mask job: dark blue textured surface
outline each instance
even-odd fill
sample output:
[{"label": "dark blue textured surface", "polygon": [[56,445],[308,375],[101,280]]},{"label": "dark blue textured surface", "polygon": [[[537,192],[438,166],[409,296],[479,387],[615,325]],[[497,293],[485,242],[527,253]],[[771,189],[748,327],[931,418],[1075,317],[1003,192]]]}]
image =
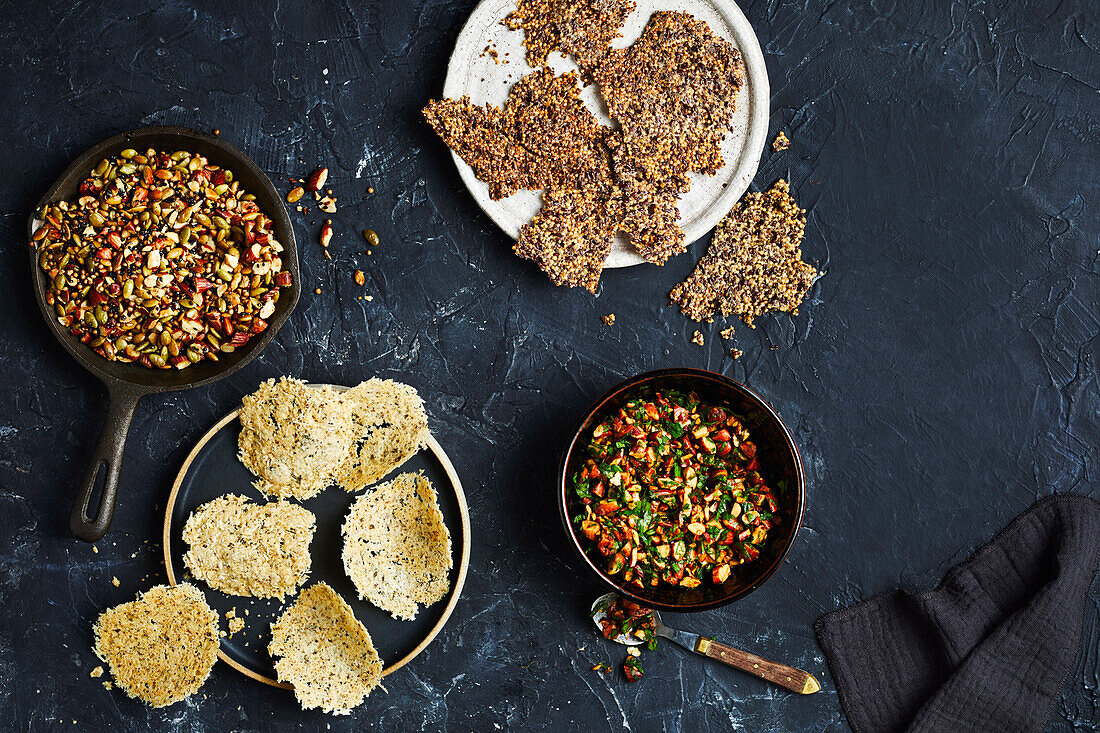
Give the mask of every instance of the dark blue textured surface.
[{"label": "dark blue textured surface", "polygon": [[[737,327],[738,362],[709,324],[702,349],[689,342],[695,326],[664,305],[668,290],[690,270],[705,241],[662,269],[646,266],[608,273],[597,296],[553,288],[532,265],[520,261],[466,192],[445,150],[417,116],[422,103],[441,89],[446,57],[473,3],[469,0],[366,3],[2,3],[0,10],[0,99],[4,99],[2,165],[0,378],[6,389],[0,420],[0,714],[17,730],[267,730],[294,725],[339,730],[497,729],[840,731],[846,726],[810,626],[823,613],[890,587],[925,588],[1039,496],[1068,489],[1095,496],[1100,439],[1100,231],[1096,172],[1100,163],[1100,22],[1094,2],[936,2],[745,2],[742,7],[760,35],[773,88],[773,129],[792,136],[790,151],[765,155],[756,188],[785,175],[809,216],[805,252],[827,272],[798,317],[763,318],[756,330]],[[376,374],[410,381],[427,398],[436,436],[454,459],[470,499],[475,539],[465,596],[438,641],[347,720],[300,712],[292,697],[218,666],[200,696],[154,712],[91,679],[91,624],[101,610],[164,578],[157,537],[170,481],[193,442],[262,378],[283,374],[347,384]],[[147,123],[216,128],[277,178],[327,163],[340,203],[330,263],[315,245],[319,219],[298,217],[305,283],[299,309],[261,358],[231,379],[199,390],[143,400],[130,434],[118,517],[98,551],[67,538],[68,503],[105,411],[105,393],[53,342],[31,300],[24,229],[31,206],[73,156],[109,134]],[[589,669],[623,657],[592,634],[581,612],[597,592],[569,556],[559,535],[551,488],[560,445],[587,402],[623,377],[654,367],[707,367],[744,381],[772,401],[804,450],[810,484],[806,524],[784,568],[763,589],[734,606],[674,621],[819,674],[826,690],[810,698],[795,698],[746,676],[664,646],[646,660],[650,676],[633,686]],[[1100,726],[1100,593],[1089,600],[1083,651],[1050,726],[1054,732],[1088,730]],[[368,257],[358,231],[369,224],[384,242]],[[351,282],[356,266],[368,275],[365,289]]]}]

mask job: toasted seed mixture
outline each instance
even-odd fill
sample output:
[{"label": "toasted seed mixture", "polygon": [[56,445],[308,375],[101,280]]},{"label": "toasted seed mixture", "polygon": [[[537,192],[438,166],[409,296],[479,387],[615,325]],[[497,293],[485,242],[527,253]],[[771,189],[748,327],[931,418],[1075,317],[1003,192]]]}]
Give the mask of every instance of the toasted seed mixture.
[{"label": "toasted seed mixture", "polygon": [[379,480],[404,463],[426,445],[429,434],[427,416],[422,399],[413,387],[394,381],[374,378],[366,381],[340,394],[340,400],[349,413],[351,422],[351,454],[337,473],[337,482],[348,491],[357,491]]},{"label": "toasted seed mixture", "polygon": [[698,346],[703,346],[705,342],[703,334],[700,331],[696,330],[693,334],[691,339],[692,343]]},{"label": "toasted seed mixture", "polygon": [[353,504],[342,530],[344,539],[343,560],[346,573],[353,582],[361,598],[389,612],[394,618],[412,620],[417,614],[419,605],[431,605],[444,597],[450,588],[449,573],[452,566],[451,540],[438,505],[438,497],[427,478],[422,473],[405,473],[364,495]]},{"label": "toasted seed mixture", "polygon": [[335,482],[337,473],[349,458],[351,448],[348,438],[352,430],[351,417],[340,401],[339,395],[328,387],[314,389],[295,379],[284,377],[278,381],[266,380],[255,393],[243,397],[240,414],[239,459],[259,478],[255,484],[261,491],[276,497],[310,498]]},{"label": "toasted seed mixture", "polygon": [[291,285],[291,274],[283,269],[282,246],[275,237],[273,221],[257,206],[254,195],[241,188],[232,171],[213,164],[202,155],[181,151],[170,153],[149,148],[142,153],[130,148],[100,161],[80,185],[78,199],[48,204],[36,215],[45,223],[34,233],[31,245],[37,247],[39,265],[49,280],[46,301],[63,327],[106,359],[162,369],[182,369],[205,359],[217,361],[220,354],[230,353],[267,328],[282,287]]},{"label": "toasted seed mixture", "polygon": [[772,147],[775,152],[783,151],[790,147],[790,141],[783,131],[780,131],[774,141]]},{"label": "toasted seed mixture", "polygon": [[735,330],[733,326],[728,327],[720,331],[720,336],[725,340],[732,340],[735,335]]},{"label": "toasted seed mixture", "polygon": [[208,677],[217,657],[218,641],[217,615],[207,604],[201,591],[189,583],[173,586],[157,586],[137,596],[137,600],[114,607],[100,615],[94,626],[94,653],[108,665],[116,684],[130,695],[156,708],[169,705],[185,698],[197,691]]},{"label": "toasted seed mixture", "polygon": [[773,311],[795,312],[818,274],[816,269],[802,260],[801,246],[805,224],[805,213],[790,196],[788,183],[781,179],[768,192],[747,194],[719,224],[709,249],[687,280],[674,288],[669,297],[687,316],[697,321],[708,319],[719,309],[724,317],[735,313],[752,328],[754,317]]},{"label": "toasted seed mixture", "polygon": [[339,715],[348,714],[379,684],[382,672],[382,664],[368,631],[355,617],[351,607],[326,583],[316,583],[302,592],[294,603],[272,625],[269,652],[275,658],[275,667],[279,680],[293,684],[295,696],[304,709],[320,708],[327,713]]},{"label": "toasted seed mixture", "polygon": [[580,287],[594,293],[598,284],[604,263],[612,248],[617,227],[609,188],[596,189],[572,189],[544,192],[542,208],[532,221],[522,227],[519,238],[512,249],[520,257],[534,261],[550,278],[554,284]]},{"label": "toasted seed mixture", "polygon": [[621,36],[621,28],[626,18],[636,7],[635,0],[518,0],[516,10],[504,18],[502,24],[513,30],[523,30],[527,63],[536,69],[545,66],[550,52],[555,51],[573,55],[581,69],[591,69],[607,56],[612,41]]},{"label": "toasted seed mixture", "polygon": [[229,636],[231,636],[244,628],[245,624],[244,619],[237,617],[233,617],[227,621],[227,625],[229,632]]},{"label": "toasted seed mixture", "polygon": [[628,48],[613,51],[594,73],[611,116],[622,128],[617,167],[635,170],[651,182],[662,183],[690,171],[713,174],[723,165],[719,144],[730,128],[738,94],[744,82],[744,66],[739,52],[731,43],[713,33],[707,23],[680,12],[654,12],[640,37]]},{"label": "toasted seed mixture", "polygon": [[315,529],[315,517],[308,509],[286,501],[278,501],[257,505],[244,496],[229,494],[199,506],[186,521],[182,538],[190,546],[183,559],[192,576],[207,583],[210,587],[228,594],[261,598],[282,598],[295,592],[307,579],[311,564],[309,548]]},{"label": "toasted seed mixture", "polygon": [[449,147],[473,168],[478,178],[488,185],[491,198],[500,199],[519,190],[582,186],[591,181],[605,179],[608,168],[607,155],[603,140],[606,130],[579,99],[578,76],[574,71],[557,77],[547,68],[525,76],[512,87],[503,109],[488,105],[481,107],[471,104],[468,98],[432,100],[423,111],[426,120]]}]

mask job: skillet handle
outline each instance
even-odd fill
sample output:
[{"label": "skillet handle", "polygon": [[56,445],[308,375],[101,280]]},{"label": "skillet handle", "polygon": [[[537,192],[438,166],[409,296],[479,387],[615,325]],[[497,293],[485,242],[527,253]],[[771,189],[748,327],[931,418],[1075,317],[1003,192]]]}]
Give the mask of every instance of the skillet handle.
[{"label": "skillet handle", "polygon": [[[115,508],[125,442],[136,405],[141,396],[141,392],[132,388],[109,386],[109,407],[99,440],[84,475],[73,504],[70,517],[70,527],[74,536],[86,542],[95,542],[105,535],[112,521]],[[105,472],[102,491],[93,517],[89,515],[89,506],[101,467]]]}]

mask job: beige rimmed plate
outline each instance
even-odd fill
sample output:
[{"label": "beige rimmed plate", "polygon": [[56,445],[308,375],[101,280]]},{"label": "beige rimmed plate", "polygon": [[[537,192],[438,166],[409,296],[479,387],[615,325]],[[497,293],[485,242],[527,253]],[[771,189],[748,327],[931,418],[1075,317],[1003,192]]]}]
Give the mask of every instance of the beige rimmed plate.
[{"label": "beige rimmed plate", "polygon": [[[357,617],[368,630],[384,664],[383,675],[387,675],[411,661],[432,642],[449,618],[459,598],[466,577],[470,552],[470,526],[467,504],[461,483],[447,455],[432,435],[426,447],[383,480],[405,471],[423,471],[437,492],[444,521],[451,536],[452,551],[451,590],[447,596],[432,606],[422,607],[414,621],[400,621],[359,598],[343,568],[341,527],[352,503],[365,492],[350,493],[335,485],[301,504],[317,515],[317,528],[311,547],[312,567],[307,585],[320,581],[326,582],[348,602]],[[251,484],[255,477],[237,459],[237,441],[240,428],[238,408],[219,420],[198,442],[186,458],[172,486],[165,512],[163,531],[164,559],[170,584],[185,581],[183,557],[187,547],[182,538],[182,527],[194,509],[203,503],[228,493],[240,493],[262,503],[267,498]],[[199,581],[192,581],[203,590],[209,603],[218,612],[220,628],[227,631],[226,612],[232,609],[245,621],[245,629],[222,638],[218,655],[221,660],[252,679],[289,690],[293,686],[277,681],[273,662],[266,649],[270,638],[270,625],[293,600],[254,599],[220,593]],[[332,385],[340,391],[348,388]]]},{"label": "beige rimmed plate", "polygon": [[[637,39],[654,11],[682,11],[708,23],[716,34],[728,40],[742,53],[745,66],[745,84],[740,93],[731,131],[721,147],[726,164],[714,177],[691,174],[691,190],[680,199],[680,225],[689,244],[713,229],[747,189],[756,172],[767,138],[770,94],[766,67],[759,43],[749,21],[732,0],[637,0],[637,8],[625,21],[622,37],[611,43],[614,48],[623,48]],[[500,21],[515,9],[515,0],[481,0],[460,33],[449,62],[442,95],[456,99],[468,94],[473,103],[502,106],[513,83],[534,70],[525,63],[522,32],[505,28]],[[477,179],[471,167],[451,153],[462,179],[481,209],[511,238],[518,239],[520,228],[534,217],[541,206],[541,192],[521,191],[498,201],[491,200],[486,184]],[[620,234],[604,266],[608,268],[627,267],[645,262]],[[593,84],[581,91],[587,107],[605,124],[611,124]],[[573,61],[555,52],[549,58],[550,65],[558,74],[577,68]],[[485,49],[497,49],[496,61]]]}]

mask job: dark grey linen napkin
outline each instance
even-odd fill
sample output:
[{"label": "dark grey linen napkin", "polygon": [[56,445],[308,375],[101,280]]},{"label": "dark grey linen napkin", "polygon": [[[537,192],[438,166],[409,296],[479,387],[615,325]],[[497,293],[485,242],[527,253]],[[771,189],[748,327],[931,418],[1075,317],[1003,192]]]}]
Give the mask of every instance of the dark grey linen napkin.
[{"label": "dark grey linen napkin", "polygon": [[1072,670],[1080,647],[1086,597],[1100,561],[1100,502],[1079,495],[1056,495],[1037,502],[964,562],[952,568],[937,588],[916,595],[894,590],[821,618],[814,626],[850,726],[857,733],[1040,731],[1049,723],[1055,703]]}]

